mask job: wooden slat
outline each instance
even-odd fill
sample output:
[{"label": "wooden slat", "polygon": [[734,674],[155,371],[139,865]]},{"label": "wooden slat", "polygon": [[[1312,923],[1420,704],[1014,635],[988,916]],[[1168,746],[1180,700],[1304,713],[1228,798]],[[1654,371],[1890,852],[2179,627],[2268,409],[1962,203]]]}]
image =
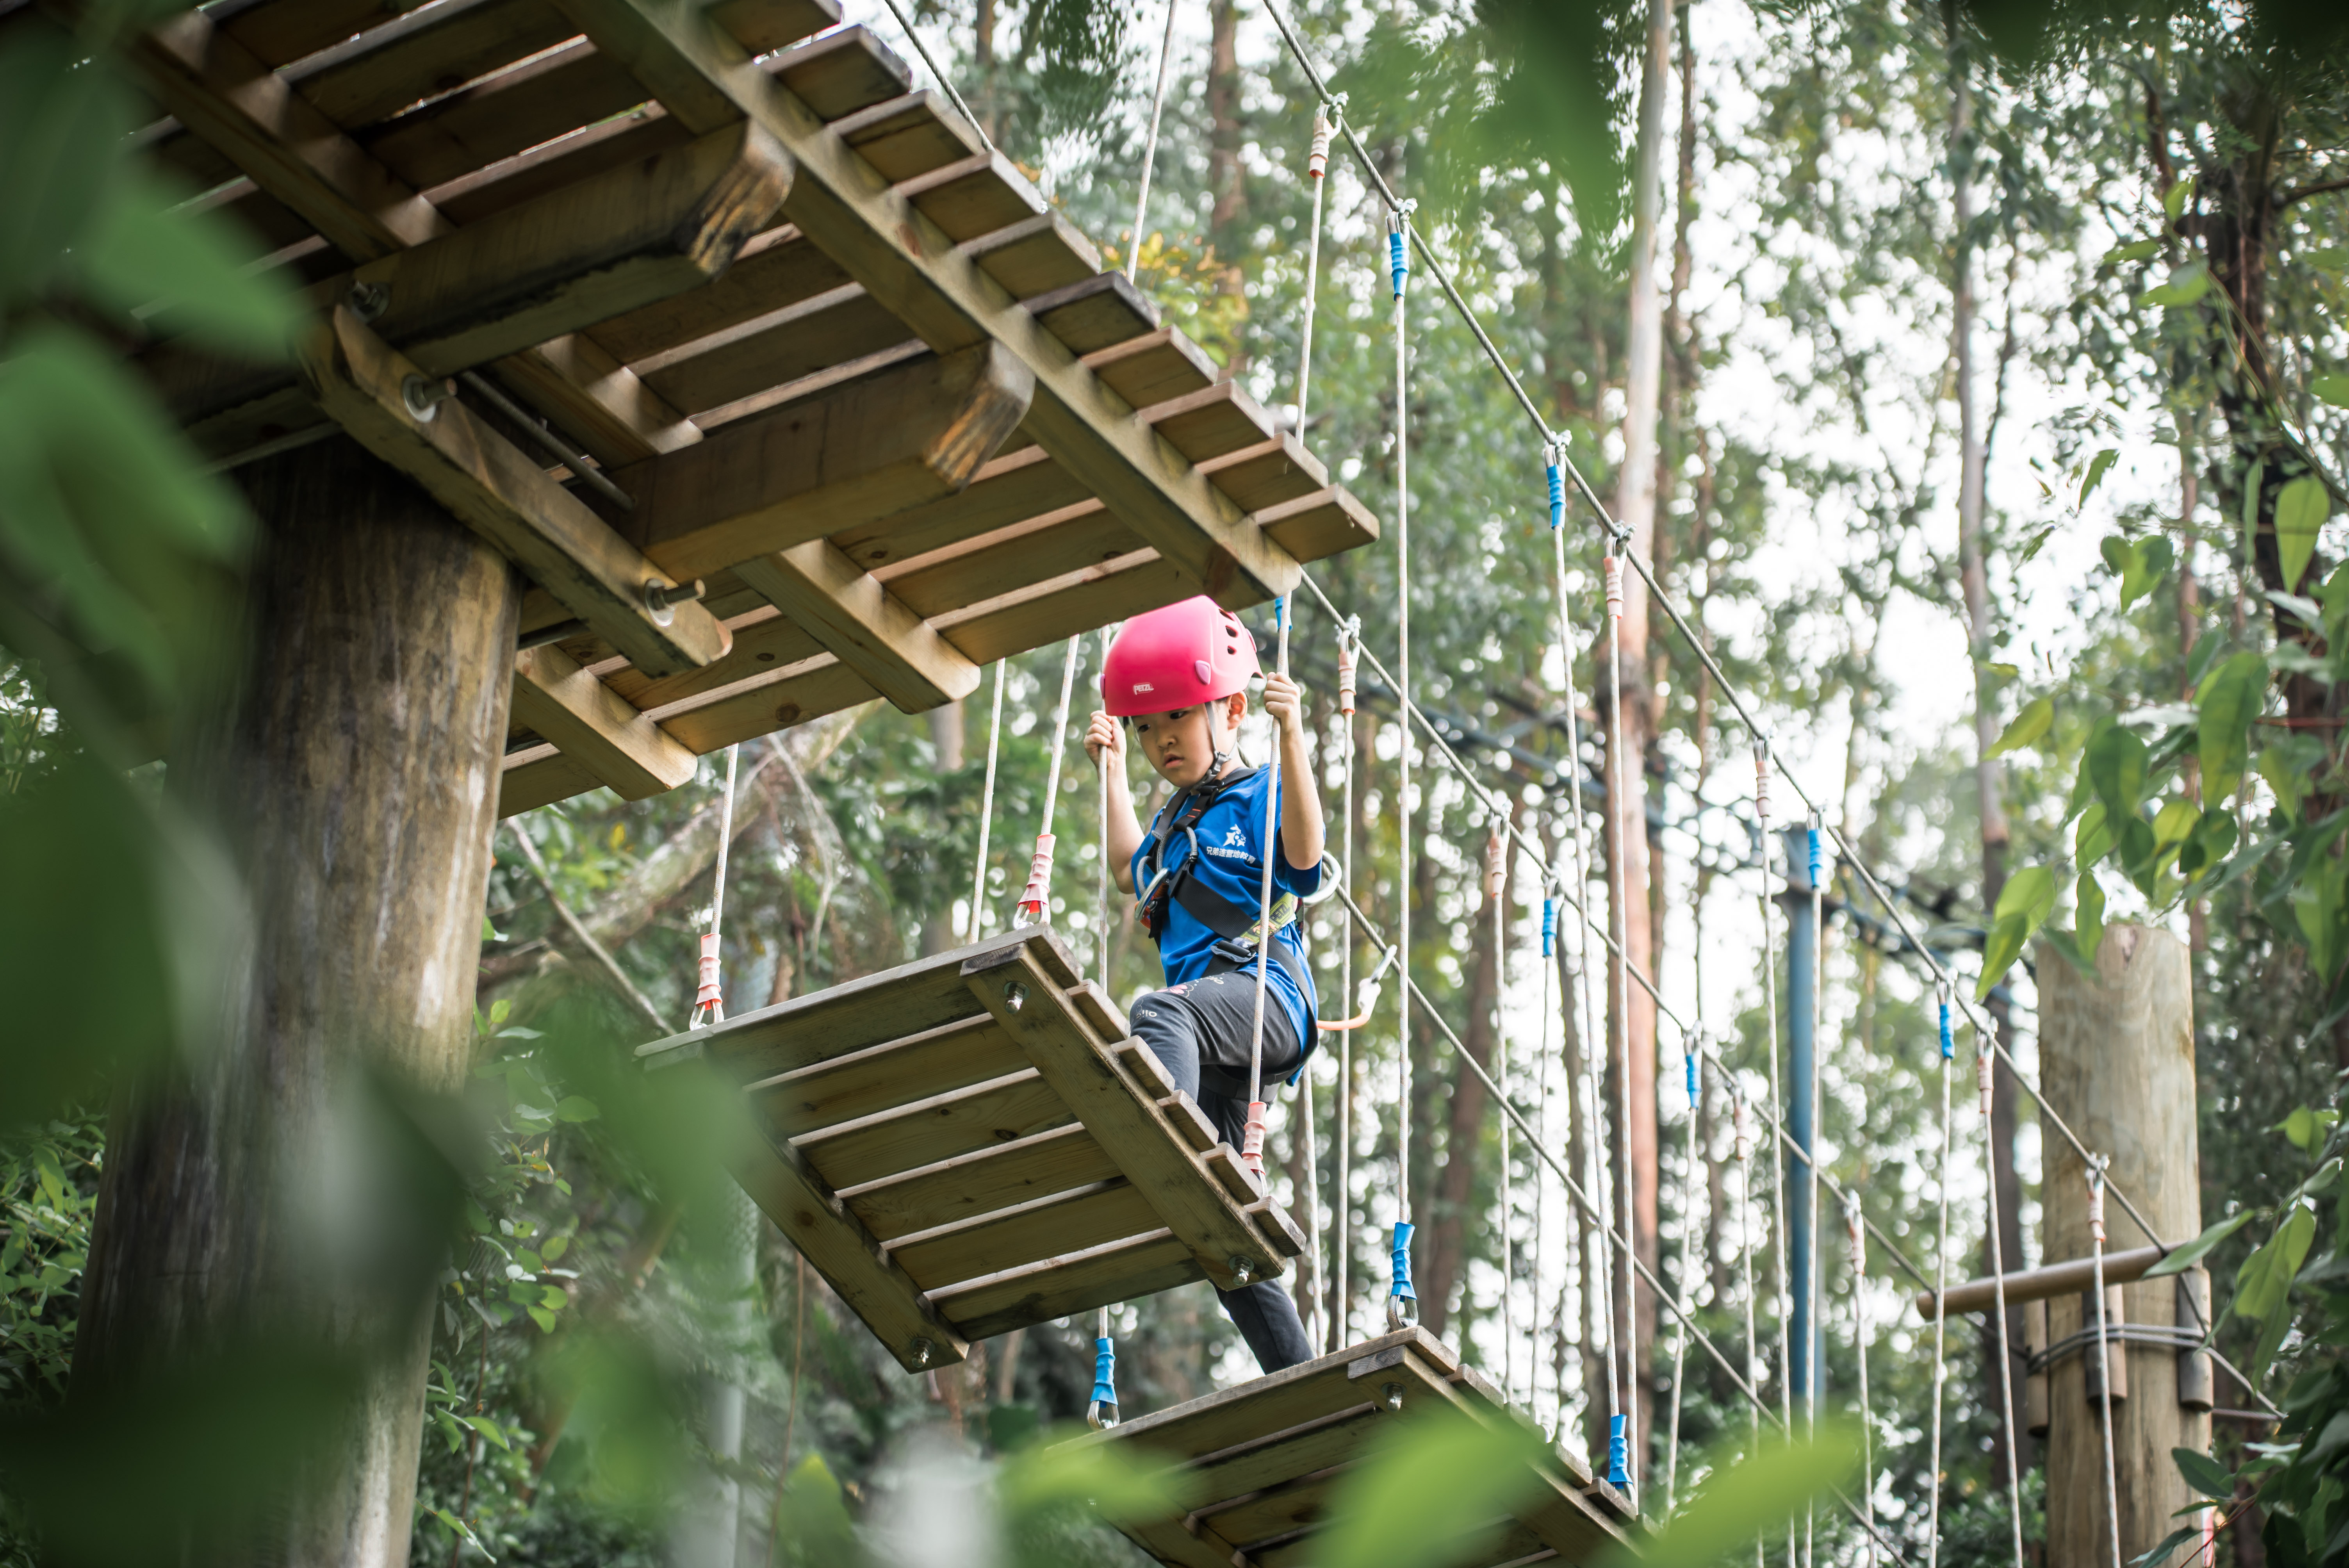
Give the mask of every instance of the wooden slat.
[{"label": "wooden slat", "polygon": [[792,1140],[834,1187],[853,1187],[1062,1125],[1071,1119],[1070,1110],[1050,1085],[1029,1069],[990,1082],[916,1100],[889,1110]]},{"label": "wooden slat", "polygon": [[885,1241],[970,1219],[1082,1186],[1118,1178],[1118,1166],[1082,1126],[1071,1125],[844,1191],[844,1197],[874,1233]]},{"label": "wooden slat", "polygon": [[605,323],[597,339],[625,362],[636,364],[745,325],[815,296],[854,284],[843,270],[788,223],[768,231],[747,242],[726,274],[694,294],[657,303]]},{"label": "wooden slat", "polygon": [[1358,500],[1340,487],[1332,487],[1264,509],[1254,521],[1301,561],[1317,561],[1376,542],[1380,533],[1376,519]]},{"label": "wooden slat", "polygon": [[1334,1464],[1293,1479],[1261,1483],[1257,1490],[1195,1509],[1193,1516],[1253,1556],[1261,1544],[1277,1538],[1287,1538],[1319,1525],[1325,1517],[1330,1492],[1346,1471],[1343,1464]]},{"label": "wooden slat", "polygon": [[1208,1501],[1239,1496],[1257,1489],[1277,1486],[1356,1458],[1364,1444],[1375,1438],[1386,1413],[1373,1402],[1364,1401],[1312,1421],[1267,1434],[1256,1440],[1198,1460],[1184,1469],[1185,1486],[1195,1507],[1207,1507]]},{"label": "wooden slat", "polygon": [[1041,1200],[1006,1213],[999,1213],[917,1234],[891,1244],[890,1254],[919,1284],[929,1291],[1164,1229],[1149,1202],[1120,1177]]},{"label": "wooden slat", "polygon": [[[642,89],[624,67],[581,39],[357,134],[357,139],[371,156],[418,190],[429,191],[624,111],[643,100]],[[436,204],[466,221],[449,208],[445,196],[436,196]],[[678,140],[689,140],[679,129]]]},{"label": "wooden slat", "polygon": [[947,640],[981,665],[1176,602],[1196,590],[1180,572],[1152,551],[1144,550],[1027,586],[1012,593],[935,618],[934,624]]},{"label": "wooden slat", "polygon": [[595,341],[591,333],[567,335],[497,363],[498,377],[606,468],[647,459],[698,441],[701,432]]},{"label": "wooden slat", "polygon": [[915,1097],[916,1088],[933,1093],[948,1091],[1015,1073],[1026,1065],[1024,1057],[989,1017],[981,1015],[745,1086],[768,1123],[795,1136],[883,1111]]},{"label": "wooden slat", "polygon": [[1171,1233],[1161,1231],[1047,1267],[1040,1265],[999,1278],[932,1293],[933,1306],[969,1338],[983,1338],[1018,1327],[1174,1288],[1201,1276],[1188,1248]]},{"label": "wooden slat", "polygon": [[1223,1289],[1235,1285],[1235,1270],[1245,1265],[1254,1280],[1278,1277],[1287,1265],[1277,1254],[1268,1258],[1263,1243],[1238,1210],[1204,1174],[1164,1115],[1092,1033],[1029,948],[1022,947],[966,961],[965,975],[972,991],[1020,1046],[1058,1096],[1102,1142],[1130,1181],[1149,1196],[1167,1225],[1191,1248],[1202,1270]]},{"label": "wooden slat", "polygon": [[1142,545],[1131,530],[1097,501],[1087,500],[879,571],[880,580],[916,614],[929,618],[1009,593],[1029,584],[1132,553]]},{"label": "wooden slat", "polygon": [[956,1331],[801,1156],[786,1146],[763,1148],[738,1168],[738,1180],[751,1197],[908,1371],[960,1362],[968,1352],[968,1338]]},{"label": "wooden slat", "polygon": [[862,156],[884,180],[895,185],[983,151],[975,130],[932,91],[922,89],[880,102],[831,121],[831,129]]},{"label": "wooden slat", "polygon": [[1217,366],[1178,328],[1165,325],[1083,355],[1083,363],[1131,406],[1140,408],[1162,404],[1213,386],[1221,377]]},{"label": "wooden slat", "polygon": [[643,600],[647,585],[666,581],[657,569],[552,479],[457,402],[444,401],[419,419],[403,403],[403,387],[417,372],[342,307],[304,336],[298,356],[305,384],[326,411],[372,452],[407,473],[615,644],[639,667],[658,672],[708,664],[725,653],[729,640],[723,627],[697,603],[687,603],[656,613]]},{"label": "wooden slat", "polygon": [[438,4],[402,15],[289,73],[300,95],[336,125],[350,129],[375,124],[418,102],[460,88],[489,73],[573,37],[576,30],[544,0],[439,0]]},{"label": "wooden slat", "polygon": [[978,687],[981,670],[875,580],[829,542],[820,539],[736,563],[737,575],[771,600],[903,712],[921,712],[957,700]]},{"label": "wooden slat", "polygon": [[885,350],[909,339],[902,322],[883,304],[854,284],[765,313],[751,320],[636,362],[636,370],[659,394],[691,415],[698,415],[839,364]]},{"label": "wooden slat", "polygon": [[1326,469],[1293,437],[1285,433],[1276,438],[1239,448],[1199,462],[1199,468],[1222,492],[1252,515],[1259,527],[1263,527],[1262,511],[1297,500],[1329,488]]},{"label": "wooden slat", "polygon": [[1123,1532],[1156,1560],[1181,1568],[1234,1568],[1244,1561],[1237,1558],[1232,1544],[1209,1532],[1195,1534],[1186,1531],[1179,1521],[1151,1518],[1123,1523]]},{"label": "wooden slat", "polygon": [[1247,524],[1236,509],[1154,434],[1123,418],[1120,404],[1059,336],[1016,303],[905,198],[884,187],[858,154],[820,122],[824,108],[799,98],[788,70],[774,79],[750,64],[740,48],[689,10],[657,7],[648,0],[561,0],[568,13],[598,46],[624,60],[675,118],[702,133],[747,115],[777,134],[802,166],[785,213],[933,348],[947,353],[993,336],[1009,346],[1037,378],[1038,393],[1028,423],[1041,443],[1179,569],[1226,603],[1251,603],[1293,586],[1297,563]]},{"label": "wooden slat", "polygon": [[855,527],[952,493],[968,482],[1027,409],[1033,385],[1022,366],[998,345],[982,345],[951,356],[925,356],[730,425],[693,449],[616,471],[614,480],[637,500],[636,512],[621,525],[650,557],[673,571],[696,576]]},{"label": "wooden slat", "polygon": [[1020,221],[964,243],[961,250],[1015,299],[1023,300],[1061,288],[1097,273],[1102,262],[1098,248],[1056,211]]},{"label": "wooden slat", "polygon": [[512,709],[515,722],[563,748],[564,753],[625,799],[640,799],[667,791],[694,776],[698,759],[557,647],[548,646],[518,652],[514,660]]},{"label": "wooden slat", "polygon": [[[629,702],[648,711],[668,712],[680,703],[709,696],[775,669],[800,664],[823,655],[812,637],[777,609],[760,601],[764,614],[737,614],[725,618],[736,644],[725,657],[701,668],[662,676],[649,676],[610,655],[595,668],[609,686]],[[874,694],[864,687],[859,701]]]}]

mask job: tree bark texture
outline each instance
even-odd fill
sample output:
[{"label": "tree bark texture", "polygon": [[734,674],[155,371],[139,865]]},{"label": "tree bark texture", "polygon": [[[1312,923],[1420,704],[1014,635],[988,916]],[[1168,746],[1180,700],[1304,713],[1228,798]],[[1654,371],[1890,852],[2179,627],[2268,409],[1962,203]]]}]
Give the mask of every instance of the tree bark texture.
[{"label": "tree bark texture", "polygon": [[[2110,1158],[2109,1182],[2127,1194],[2170,1243],[2189,1239],[2201,1229],[2190,961],[2188,948],[2166,932],[2116,924],[2103,937],[2092,979],[2045,948],[2039,961],[2043,1091],[2088,1149]],[[2113,1404],[2121,1560],[2135,1561],[2180,1522],[2172,1513],[2197,1500],[2170,1457],[2173,1447],[2208,1451],[2211,1416],[2181,1409],[2177,1399],[2177,1352],[2167,1346],[2112,1345],[2107,1354],[2127,1359],[2127,1399]],[[2086,1392],[2095,1348],[2092,1338],[2085,1354],[2059,1361],[2050,1369],[2046,1547],[2050,1564],[2110,1562],[2101,1408]],[[2069,1142],[2053,1135],[2045,1140],[2044,1256],[2054,1262],[2091,1253],[2085,1167]],[[2177,1281],[2165,1277],[2123,1286],[2125,1321],[2134,1325],[2168,1326],[2177,1323]],[[2050,1344],[2095,1324],[2076,1294],[2048,1302]],[[2147,1242],[2116,1202],[2106,1204],[2109,1248],[2136,1247]]]},{"label": "tree bark texture", "polygon": [[174,758],[173,789],[218,826],[243,876],[253,941],[217,1052],[127,1092],[116,1116],[89,1259],[74,1387],[79,1399],[243,1343],[320,1344],[365,1367],[333,1440],[321,1446],[266,1539],[222,1546],[213,1558],[393,1568],[407,1563],[429,1339],[429,1268],[385,1280],[340,1263],[379,1241],[351,1213],[319,1213],[318,1193],[354,1130],[344,1111],[369,1072],[445,1095],[463,1082],[521,587],[507,562],[409,482],[339,438],[257,463],[242,473],[265,540],[250,589],[245,682],[228,711],[212,715]]},{"label": "tree bark texture", "polygon": [[[1423,1325],[1440,1338],[1450,1325],[1451,1302],[1465,1276],[1468,1227],[1473,1221],[1482,1231],[1490,1223],[1487,1215],[1471,1214],[1492,1098],[1482,1078],[1464,1064],[1457,1067],[1452,1081],[1442,1161],[1434,1180],[1425,1282],[1421,1305]],[[1472,922],[1470,968],[1462,1044],[1478,1065],[1491,1071],[1496,1036],[1497,964],[1489,904],[1482,904]],[[1474,865],[1482,850],[1472,847],[1464,859]]]}]

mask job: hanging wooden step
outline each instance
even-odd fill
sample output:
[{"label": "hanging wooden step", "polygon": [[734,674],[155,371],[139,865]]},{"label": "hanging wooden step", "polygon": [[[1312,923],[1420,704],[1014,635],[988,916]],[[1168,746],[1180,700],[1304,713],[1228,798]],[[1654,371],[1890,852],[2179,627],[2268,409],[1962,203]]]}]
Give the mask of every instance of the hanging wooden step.
[{"label": "hanging wooden step", "polygon": [[1082,975],[1049,927],[1032,926],[651,1044],[638,1052],[649,1068],[698,1062],[742,1086],[765,1140],[735,1171],[743,1187],[905,1367],[916,1371],[962,1360],[971,1341],[1206,1278],[1223,1288],[1281,1276],[1305,1240],[1189,1097],[1177,1091],[1107,995]]},{"label": "hanging wooden step", "polygon": [[[1190,1511],[1123,1525],[1124,1532],[1156,1561],[1178,1568],[1292,1568],[1311,1562],[1330,1494],[1391,1425],[1448,1408],[1486,1422],[1534,1424],[1487,1381],[1425,1330],[1413,1327],[1149,1415],[1078,1441],[1116,1443],[1180,1472],[1177,1493],[1190,1500]],[[1454,1559],[1464,1568],[1517,1568],[1518,1564],[1585,1563],[1624,1542],[1631,1511],[1619,1491],[1589,1477],[1573,1459],[1554,1449],[1532,1466],[1539,1480],[1512,1516],[1491,1522],[1475,1554]]]}]

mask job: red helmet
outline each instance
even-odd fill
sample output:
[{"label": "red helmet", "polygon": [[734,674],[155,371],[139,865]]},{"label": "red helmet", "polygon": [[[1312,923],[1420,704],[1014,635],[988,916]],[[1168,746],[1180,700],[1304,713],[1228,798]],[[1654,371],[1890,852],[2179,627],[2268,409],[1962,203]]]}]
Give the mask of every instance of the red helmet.
[{"label": "red helmet", "polygon": [[1101,684],[1106,713],[1118,718],[1161,713],[1213,702],[1244,690],[1248,680],[1261,673],[1252,635],[1233,614],[1203,595],[1139,615],[1126,622],[1109,650]]}]

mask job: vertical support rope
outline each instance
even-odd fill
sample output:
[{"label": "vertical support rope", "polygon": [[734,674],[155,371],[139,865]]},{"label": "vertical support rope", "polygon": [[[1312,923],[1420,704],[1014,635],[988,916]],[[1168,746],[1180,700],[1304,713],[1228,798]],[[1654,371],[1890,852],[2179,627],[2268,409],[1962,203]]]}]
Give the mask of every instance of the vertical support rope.
[{"label": "vertical support rope", "polygon": [[1075,674],[1082,642],[1081,635],[1070,638],[1067,645],[1049,756],[1048,774],[1041,810],[1041,822],[1027,884],[1020,897],[1018,912],[1021,923],[1041,923],[1048,916],[1055,838],[1051,830],[1064,758],[1066,731]]},{"label": "vertical support rope", "polygon": [[1948,1287],[1949,1171],[1952,1140],[1951,1070],[1954,1052],[1949,985],[1945,980],[1938,986],[1940,1110],[1940,1138],[1936,1253],[1936,1284],[1929,1469],[1929,1528],[1927,1542],[1927,1568],[1938,1568],[1940,1506],[1942,1488],[1941,1458],[1946,1355],[1945,1350],[1946,1312],[1942,1308]]},{"label": "vertical support rope", "polygon": [[[1739,1167],[1738,1244],[1743,1281],[1744,1346],[1746,1355],[1746,1382],[1758,1395],[1749,1406],[1749,1460],[1760,1451],[1761,1409],[1758,1396],[1762,1384],[1755,1308],[1756,1289],[1749,1218],[1753,1206],[1751,1149],[1747,1130],[1745,1099],[1742,1086],[1733,1079],[1727,1083],[1732,1100],[1734,1157]],[[1756,1568],[1766,1568],[1766,1550],[1758,1533],[1754,1544]]]},{"label": "vertical support rope", "polygon": [[979,834],[976,854],[967,940],[975,943],[983,935],[987,904],[986,887],[989,836],[997,775],[1007,660],[996,661],[987,754],[979,816]]},{"label": "vertical support rope", "polygon": [[[1495,1007],[1497,1094],[1506,1109],[1509,1102],[1513,1083],[1507,1037],[1507,923],[1506,907],[1508,841],[1496,821],[1485,849],[1485,891],[1492,919],[1495,969]],[[1510,1121],[1506,1114],[1499,1119],[1499,1195],[1501,1262],[1502,1389],[1513,1402],[1516,1396],[1515,1377],[1516,1336],[1514,1307],[1514,1202],[1511,1171]]]},{"label": "vertical support rope", "polygon": [[2012,1382],[2012,1360],[2000,1217],[1993,1130],[1995,1050],[1994,1037],[1977,1028],[1977,1079],[1983,1130],[1983,1154],[1988,1182],[1988,1214],[2002,1414],[2008,1438],[2005,1445],[2012,1550],[2014,1568],[2024,1568],[2025,1558],[2022,1533],[2017,1433]]},{"label": "vertical support rope", "polygon": [[1098,1309],[1097,1319],[1095,1378],[1085,1418],[1087,1425],[1097,1431],[1117,1427],[1120,1419],[1114,1380],[1114,1346],[1111,1332],[1110,1308],[1105,1305]]},{"label": "vertical support rope", "polygon": [[[1783,1123],[1785,1109],[1779,1068],[1775,921],[1772,917],[1769,748],[1765,738],[1757,736],[1754,751],[1756,773],[1755,806],[1762,883],[1761,911],[1763,922],[1762,968],[1765,1006],[1765,1052],[1773,1118]],[[1790,1325],[1792,1293],[1788,1278],[1784,1161],[1774,1152],[1770,1161],[1775,1271],[1774,1298],[1778,1331],[1780,1419],[1787,1430],[1792,1432],[1792,1370]],[[1789,1564],[1795,1556],[1791,1514],[1786,1536]]]},{"label": "vertical support rope", "polygon": [[[1250,1057],[1250,1092],[1240,1160],[1257,1178],[1262,1179],[1267,1107],[1262,1099],[1262,1042],[1269,978],[1273,964],[1271,948],[1278,936],[1272,927],[1271,912],[1281,787],[1280,731],[1277,720],[1269,755],[1262,840],[1263,856],[1259,882],[1259,917],[1256,928],[1257,950]],[[1288,597],[1284,594],[1275,601],[1277,673],[1286,678],[1288,663]]]},{"label": "vertical support rope", "polygon": [[2111,1568],[2121,1568],[2120,1522],[2117,1507],[2116,1442],[2113,1422],[2110,1328],[2106,1301],[2104,1262],[2106,1241],[2104,1208],[2106,1158],[2099,1155],[2087,1164],[2088,1202],[2087,1212],[2092,1248],[2098,1363],[2100,1379],[2101,1429],[2106,1517],[2111,1552]]},{"label": "vertical support rope", "polygon": [[1318,294],[1319,242],[1322,221],[1328,159],[1332,125],[1325,111],[1316,107],[1307,167],[1312,192],[1297,395],[1297,429],[1300,440],[1307,426]]},{"label": "vertical support rope", "polygon": [[688,1019],[689,1029],[723,1023],[726,1016],[722,998],[722,924],[740,743],[728,747],[725,781],[721,803],[717,851],[715,861],[712,913],[709,929],[700,939],[697,995]]},{"label": "vertical support rope", "polygon": [[[1336,1281],[1333,1301],[1331,1352],[1352,1342],[1350,1177],[1356,1112],[1355,1082],[1351,1047],[1355,1030],[1340,1030],[1338,1149],[1338,1170],[1332,1206]],[[1352,641],[1359,633],[1359,618],[1350,618],[1340,631],[1339,668],[1339,706],[1345,734],[1341,790],[1343,806],[1341,872],[1350,882],[1354,859],[1355,777],[1355,663]],[[1351,922],[1343,922],[1341,945],[1341,1013],[1353,1000],[1353,933]]]},{"label": "vertical support rope", "polygon": [[1620,670],[1623,590],[1621,561],[1610,554],[1602,561],[1609,653],[1607,746],[1612,759],[1608,801],[1610,900],[1615,930],[1609,968],[1610,1042],[1618,1075],[1617,1191],[1625,1243],[1619,1262],[1620,1296],[1613,1310],[1620,1315],[1616,1333],[1619,1365],[1619,1408],[1610,1423],[1609,1482],[1624,1488],[1637,1511],[1639,1465],[1628,1452],[1638,1435],[1625,1431],[1636,1416],[1636,1363],[1638,1352],[1631,1266],[1637,1234],[1630,1156],[1631,1101],[1629,1079],[1630,1043],[1629,982],[1625,968],[1629,931],[1626,805],[1632,793],[1628,781],[1631,762],[1623,738],[1623,695]]},{"label": "vertical support rope", "polygon": [[1394,337],[1397,525],[1398,684],[1400,690],[1401,735],[1398,757],[1399,886],[1398,944],[1403,1000],[1398,1008],[1398,1065],[1397,1219],[1393,1232],[1388,1317],[1390,1329],[1415,1326],[1420,1315],[1410,1274],[1410,1246],[1413,1231],[1410,1173],[1413,1083],[1410,1015],[1413,861],[1412,840],[1411,749],[1410,562],[1408,454],[1408,350],[1405,290],[1409,269],[1402,234],[1403,213],[1399,210],[1389,214],[1389,246]]},{"label": "vertical support rope", "polygon": [[[1330,138],[1330,120],[1317,105],[1309,151],[1308,169],[1312,196],[1297,392],[1297,428],[1301,440],[1308,416],[1318,284],[1319,245]],[[1309,1065],[1300,1078],[1298,1129],[1306,1147],[1309,1190],[1307,1200],[1309,1253],[1309,1342],[1319,1347],[1326,1344],[1322,1334],[1324,1293],[1318,1123],[1314,1108],[1312,1073]],[[1350,1000],[1350,928],[1345,933],[1340,989],[1340,1011]],[[1333,1230],[1344,1246],[1344,1192],[1342,1181],[1333,1210]],[[1344,1058],[1350,1054],[1350,1030],[1340,1032],[1340,1100],[1346,1098]],[[1341,878],[1350,875],[1350,796],[1348,800],[1349,837],[1339,870]],[[1281,600],[1283,672],[1286,668],[1288,598]],[[1350,750],[1350,695],[1349,689],[1346,722]],[[1306,1038],[1299,1047],[1309,1050],[1316,1042]],[[1339,1156],[1341,1173],[1346,1166],[1342,1147]],[[1268,837],[1268,882],[1270,862]],[[1345,635],[1340,632],[1342,659]]]},{"label": "vertical support rope", "polygon": [[1852,1194],[1846,1202],[1846,1218],[1852,1271],[1852,1295],[1859,1418],[1861,1422],[1862,1453],[1861,1501],[1866,1517],[1868,1560],[1872,1568],[1877,1561],[1876,1521],[1874,1506],[1873,1412],[1870,1404],[1868,1372],[1868,1331],[1865,1295],[1866,1281],[1866,1247],[1857,1197]]},{"label": "vertical support rope", "polygon": [[[1533,1140],[1537,1150],[1547,1151],[1549,1091],[1547,1037],[1549,1025],[1551,973],[1555,964],[1554,948],[1557,902],[1545,884],[1539,928],[1540,979],[1537,1026],[1534,1046],[1536,1070],[1536,1127]],[[1546,1198],[1549,1181],[1545,1167],[1537,1161],[1533,1169],[1535,1185],[1534,1235],[1527,1346],[1529,1355],[1528,1408],[1537,1407],[1542,1360],[1539,1351],[1542,1327],[1540,1306],[1546,1259]],[[1557,1320],[1562,1326],[1564,1301],[1562,1279]],[[1562,1403],[1562,1378],[1553,1392]],[[1546,878],[1548,868],[1539,868]]]},{"label": "vertical support rope", "polygon": [[1166,13],[1137,199],[1133,229],[1123,273],[1129,282],[1134,278],[1143,238],[1147,206],[1154,163],[1154,157],[1167,88],[1176,0],[1167,0]]},{"label": "vertical support rope", "polygon": [[[1804,1319],[1809,1342],[1804,1346],[1806,1375],[1804,1409],[1806,1436],[1816,1439],[1818,1404],[1824,1388],[1825,1302],[1823,1250],[1819,1220],[1822,1185],[1816,1168],[1824,1141],[1821,1114],[1821,1062],[1826,1037],[1824,986],[1824,872],[1819,813],[1815,806],[1809,812],[1806,827],[1806,867],[1811,905],[1811,995],[1812,1044],[1806,1081],[1796,1089],[1805,1097],[1811,1142],[1806,1166],[1807,1233],[1811,1239],[1805,1257],[1806,1277],[1802,1284],[1807,1305]],[[1805,1564],[1813,1563],[1816,1507],[1806,1501],[1804,1550]]]},{"label": "vertical support rope", "polygon": [[[1693,1303],[1695,1296],[1697,1233],[1695,1227],[1698,1157],[1697,1126],[1700,1092],[1699,1038],[1694,1032],[1683,1040],[1685,1084],[1689,1102],[1686,1150],[1683,1165],[1683,1226],[1682,1296]],[[1685,1367],[1686,1326],[1681,1325],[1675,1336],[1671,1387],[1664,1510],[1668,1517],[1676,1510],[1677,1473],[1681,1402]],[[1695,945],[1702,951],[1702,915],[1699,912]],[[1698,1006],[1702,1007],[1701,981]],[[1701,1018],[1694,1028],[1702,1030]]]}]

